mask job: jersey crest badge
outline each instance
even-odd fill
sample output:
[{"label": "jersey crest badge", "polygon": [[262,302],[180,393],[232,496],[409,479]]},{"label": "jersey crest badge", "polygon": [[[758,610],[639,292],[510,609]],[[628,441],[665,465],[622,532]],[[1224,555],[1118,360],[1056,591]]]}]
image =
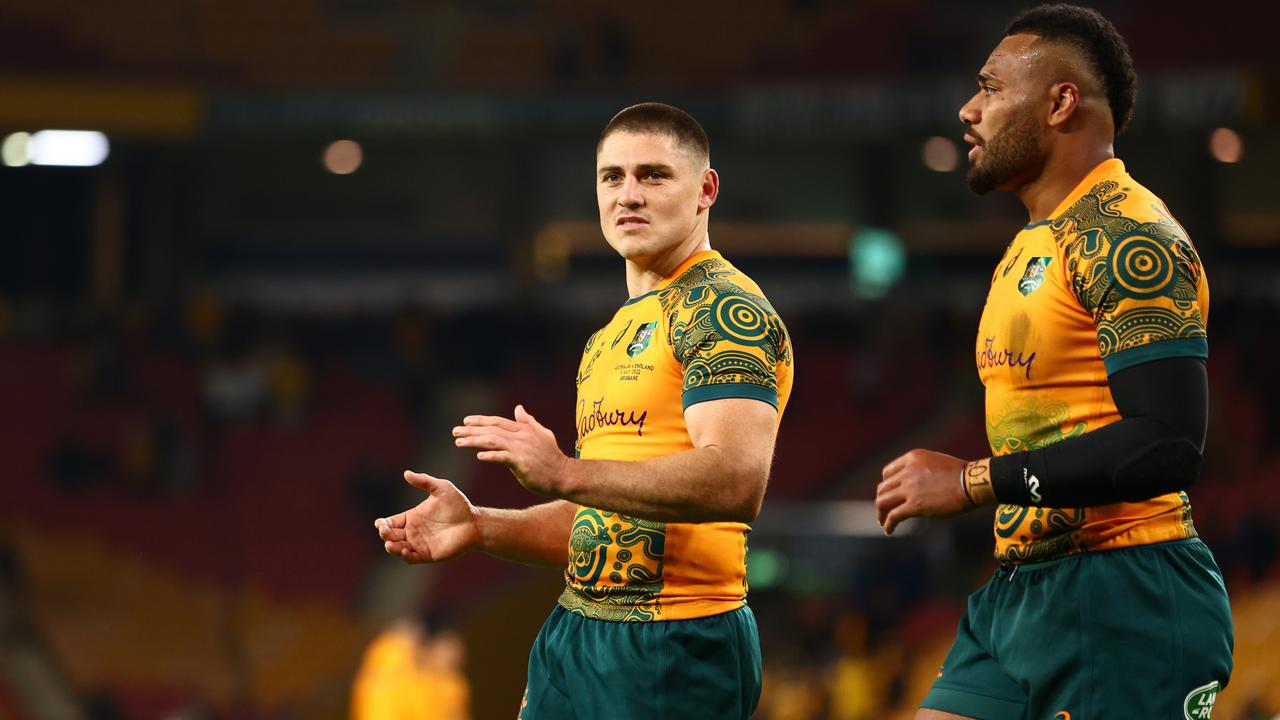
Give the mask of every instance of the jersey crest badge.
[{"label": "jersey crest badge", "polygon": [[627,353],[630,357],[635,358],[649,347],[651,341],[658,321],[652,321],[640,325],[627,348]]},{"label": "jersey crest badge", "polygon": [[1018,289],[1022,295],[1027,296],[1040,287],[1043,282],[1045,270],[1052,263],[1052,258],[1047,256],[1036,256],[1029,260],[1024,273],[1018,283]]}]

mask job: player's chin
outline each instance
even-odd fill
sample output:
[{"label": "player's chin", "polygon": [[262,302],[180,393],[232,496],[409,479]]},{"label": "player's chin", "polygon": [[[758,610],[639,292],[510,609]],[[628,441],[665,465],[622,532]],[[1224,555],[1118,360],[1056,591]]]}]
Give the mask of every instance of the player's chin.
[{"label": "player's chin", "polygon": [[652,242],[647,238],[628,233],[623,235],[609,238],[609,243],[622,258],[629,260],[638,260],[652,255]]},{"label": "player's chin", "polygon": [[976,163],[971,163],[967,171],[965,180],[971,191],[978,195],[984,195],[990,192],[997,187],[995,179],[980,166]]}]

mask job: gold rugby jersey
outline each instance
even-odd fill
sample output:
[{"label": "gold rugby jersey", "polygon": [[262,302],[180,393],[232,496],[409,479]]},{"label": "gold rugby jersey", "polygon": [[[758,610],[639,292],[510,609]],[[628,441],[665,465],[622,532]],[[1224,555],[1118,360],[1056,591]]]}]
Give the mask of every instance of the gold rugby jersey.
[{"label": "gold rugby jersey", "polygon": [[[583,459],[636,461],[692,449],[683,409],[700,402],[728,398],[751,398],[775,405],[780,419],[791,390],[793,361],[789,336],[781,320],[755,283],[713,250],[692,255],[653,291],[627,301],[608,324],[588,339],[577,374],[577,455]],[[650,621],[698,618],[734,610],[746,602],[746,523],[663,523],[580,505],[570,534],[566,587],[558,602],[569,611],[588,617],[613,621]]]},{"label": "gold rugby jersey", "polygon": [[[1174,219],[1162,201],[1130,177],[1119,159],[1110,159],[1096,166],[1045,221],[1028,225],[1015,237],[994,273],[977,335],[976,363],[986,390],[986,427],[991,450],[996,456],[1034,450],[1093,431],[1120,420],[1107,380],[1109,374],[1155,359],[1178,357],[1207,358],[1208,285],[1199,258],[1184,229]],[[1003,562],[1038,561],[1085,551],[1147,544],[1196,536],[1186,493],[1171,493],[1142,502],[1076,509],[998,505],[994,525],[997,557]]]}]

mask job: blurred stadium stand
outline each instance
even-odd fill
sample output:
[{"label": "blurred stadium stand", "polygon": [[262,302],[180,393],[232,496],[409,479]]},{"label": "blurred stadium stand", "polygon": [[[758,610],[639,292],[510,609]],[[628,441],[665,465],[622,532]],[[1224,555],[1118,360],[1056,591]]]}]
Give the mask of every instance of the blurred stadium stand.
[{"label": "blurred stadium stand", "polygon": [[[453,451],[446,429],[467,411],[505,412],[521,401],[571,447],[573,377],[582,343],[625,298],[621,266],[599,239],[590,186],[593,139],[613,111],[652,98],[684,106],[707,125],[724,187],[711,228],[713,244],[761,283],[793,332],[798,373],[749,570],[767,663],[763,719],[908,717],[934,676],[966,597],[992,569],[989,513],[950,523],[920,523],[903,539],[800,528],[832,503],[870,500],[883,461],[917,445],[974,457],[986,451],[979,384],[968,354],[991,264],[1024,219],[1011,197],[972,198],[944,148],[959,149],[957,113],[989,48],[1021,2],[766,0],[749,5],[655,0],[638,13],[609,3],[409,0],[2,2],[0,21],[0,135],[51,128],[99,129],[111,138],[111,155],[100,168],[0,167],[0,474],[0,718],[341,718],[362,650],[390,618],[412,613],[458,628],[466,639],[475,718],[511,717],[519,701],[528,646],[561,585],[559,574],[475,556],[440,566],[408,568],[384,557],[370,521],[418,500],[399,477],[408,466],[456,479],[476,503],[518,506],[536,501],[504,472]],[[1211,427],[1204,477],[1192,493],[1196,523],[1223,566],[1236,610],[1237,670],[1215,716],[1238,720],[1280,716],[1280,561],[1280,379],[1280,212],[1273,177],[1280,160],[1280,67],[1267,23],[1242,21],[1246,7],[1111,0],[1100,4],[1131,42],[1142,86],[1136,119],[1117,147],[1136,177],[1163,197],[1197,242],[1212,283]],[[903,276],[882,275],[852,248],[866,230],[888,231],[906,260]],[[327,172],[321,155],[338,138],[359,141],[364,161],[353,174]],[[1216,161],[1208,138],[1225,126],[1244,142],[1238,162]],[[939,172],[921,161],[928,137],[945,137]]]}]

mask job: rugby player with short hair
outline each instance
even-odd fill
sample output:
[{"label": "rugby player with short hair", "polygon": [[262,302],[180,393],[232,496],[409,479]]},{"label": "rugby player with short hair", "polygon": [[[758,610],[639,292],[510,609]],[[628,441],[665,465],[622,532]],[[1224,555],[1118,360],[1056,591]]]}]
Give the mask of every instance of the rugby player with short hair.
[{"label": "rugby player with short hair", "polygon": [[762,674],[756,621],[746,603],[746,535],[762,504],[778,425],[792,386],[792,352],[786,328],[755,283],[709,247],[708,216],[721,188],[704,130],[689,114],[668,105],[648,103],[625,108],[607,124],[597,144],[595,181],[602,235],[624,260],[629,298],[587,343],[578,370],[576,458],[562,454],[551,431],[518,405],[512,418],[472,415],[452,431],[458,447],[476,450],[478,460],[506,465],[524,487],[552,501],[519,511],[474,507],[451,482],[407,471],[405,480],[430,494],[418,507],[375,522],[388,552],[412,562],[436,562],[476,549],[524,563],[566,565],[566,588],[533,645],[521,717],[525,720],[562,720],[575,717],[749,719],[758,701]]}]

